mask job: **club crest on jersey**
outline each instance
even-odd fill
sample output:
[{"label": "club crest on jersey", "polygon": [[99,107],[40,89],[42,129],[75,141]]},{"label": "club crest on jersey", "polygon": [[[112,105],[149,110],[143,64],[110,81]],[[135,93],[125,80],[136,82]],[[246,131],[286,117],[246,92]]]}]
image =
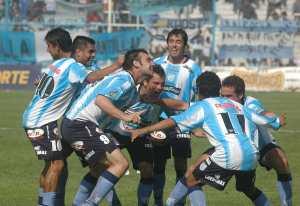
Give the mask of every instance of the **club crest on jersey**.
[{"label": "club crest on jersey", "polygon": [[115,98],[117,96],[118,92],[119,91],[112,91],[108,93],[108,96],[112,97],[110,98]]},{"label": "club crest on jersey", "polygon": [[44,130],[40,128],[36,129],[31,129],[27,130],[27,136],[30,138],[34,139],[36,138],[44,135]]}]

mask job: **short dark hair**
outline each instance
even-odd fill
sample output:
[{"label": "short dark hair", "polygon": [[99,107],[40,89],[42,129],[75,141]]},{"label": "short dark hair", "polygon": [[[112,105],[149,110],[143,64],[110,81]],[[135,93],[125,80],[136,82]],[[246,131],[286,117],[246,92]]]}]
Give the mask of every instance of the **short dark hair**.
[{"label": "short dark hair", "polygon": [[222,81],[222,86],[229,87],[233,87],[235,91],[235,92],[237,95],[241,95],[244,96],[245,94],[245,83],[243,79],[236,75],[232,75],[227,77]]},{"label": "short dark hair", "polygon": [[[166,76],[165,72],[161,66],[157,64],[153,65],[152,69],[153,73],[157,74],[159,76],[164,79],[166,78]],[[148,81],[154,76],[150,75],[146,75],[144,79],[144,80]]]},{"label": "short dark hair", "polygon": [[196,82],[198,94],[204,97],[205,98],[211,97],[215,97],[220,96],[221,82],[220,78],[216,75],[216,73],[209,71],[205,71],[197,78]]},{"label": "short dark hair", "polygon": [[126,70],[131,70],[131,69],[133,66],[133,62],[136,61],[140,60],[139,54],[142,53],[148,54],[148,52],[144,49],[134,49],[127,51],[124,58],[123,69]]},{"label": "short dark hair", "polygon": [[85,36],[78,35],[78,37],[77,35],[73,41],[73,54],[76,50],[77,49],[82,49],[88,44],[95,45],[95,40],[89,37]]},{"label": "short dark hair", "polygon": [[168,33],[167,38],[167,42],[168,42],[170,37],[174,35],[176,36],[179,35],[182,37],[185,47],[186,46],[188,42],[188,36],[186,32],[185,31],[185,30],[178,28],[176,28],[172,30]]},{"label": "short dark hair", "polygon": [[55,28],[49,31],[48,32],[45,37],[46,42],[48,42],[54,45],[59,47],[63,52],[71,52],[72,50],[72,40],[70,35],[69,32],[61,28]]}]

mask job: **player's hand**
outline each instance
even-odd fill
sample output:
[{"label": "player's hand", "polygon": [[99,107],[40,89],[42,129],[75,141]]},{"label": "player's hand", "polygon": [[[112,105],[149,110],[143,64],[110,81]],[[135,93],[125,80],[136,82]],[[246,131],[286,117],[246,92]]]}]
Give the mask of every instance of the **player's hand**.
[{"label": "player's hand", "polygon": [[286,115],[287,114],[283,113],[279,116],[280,125],[283,126],[287,125],[286,124]]},{"label": "player's hand", "polygon": [[130,122],[136,124],[140,124],[141,122],[141,116],[140,118],[141,113],[145,112],[143,111],[138,111],[140,112],[135,112],[130,114],[126,114],[125,120],[126,122]]},{"label": "player's hand", "polygon": [[131,134],[131,140],[132,142],[136,140],[135,139],[139,138],[142,134],[139,129],[134,129],[136,130],[128,130]]}]

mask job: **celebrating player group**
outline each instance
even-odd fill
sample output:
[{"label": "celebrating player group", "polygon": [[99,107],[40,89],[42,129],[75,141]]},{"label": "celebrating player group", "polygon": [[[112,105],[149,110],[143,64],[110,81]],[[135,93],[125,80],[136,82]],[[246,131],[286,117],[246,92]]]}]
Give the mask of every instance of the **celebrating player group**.
[{"label": "celebrating player group", "polygon": [[[95,58],[96,49],[95,40],[86,36],[76,36],[73,41],[69,32],[61,28],[55,28],[46,33],[45,40],[48,51],[54,60],[36,83],[35,93],[23,114],[23,125],[27,138],[31,143],[38,159],[46,162],[40,174],[37,206],[64,206],[65,188],[68,177],[68,158],[73,152],[77,155],[82,166],[88,168],[87,173],[83,175],[72,204],[74,206],[97,206],[103,201],[112,206],[118,206],[122,204],[114,187],[130,166],[121,149],[127,148],[134,168],[140,171],[140,179],[137,185],[137,200],[130,205],[148,206],[150,197],[153,193],[155,206],[184,206],[188,197],[191,206],[206,206],[206,200],[202,188],[207,185],[223,191],[231,177],[235,176],[236,190],[243,193],[257,206],[267,206],[271,204],[263,191],[255,186],[255,169],[259,163],[268,170],[273,169],[277,172],[277,184],[282,206],[292,206],[291,174],[286,155],[270,133],[269,128],[276,130],[285,125],[285,114],[277,115],[272,111],[267,111],[258,99],[245,95],[245,84],[242,78],[234,75],[228,76],[221,81],[215,72],[202,70],[186,53],[188,42],[188,35],[183,29],[172,29],[166,37],[167,52],[164,56],[152,58],[145,49],[133,49],[118,57],[114,63],[107,67],[91,70],[87,69]],[[205,151],[197,151],[199,156],[194,164],[188,165],[188,160],[191,156],[191,149],[196,150],[191,143],[191,137],[206,137],[212,146]],[[176,181],[172,191],[165,199],[163,196],[166,179],[166,162],[173,156]]]}]

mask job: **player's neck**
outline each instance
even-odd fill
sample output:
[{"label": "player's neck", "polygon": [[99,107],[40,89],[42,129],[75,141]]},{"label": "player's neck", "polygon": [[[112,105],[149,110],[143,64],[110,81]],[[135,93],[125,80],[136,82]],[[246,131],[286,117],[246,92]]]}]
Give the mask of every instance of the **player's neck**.
[{"label": "player's neck", "polygon": [[71,52],[62,52],[61,54],[61,58],[70,58],[71,56]]},{"label": "player's neck", "polygon": [[176,57],[168,56],[168,61],[172,63],[173,64],[182,64],[186,62],[187,58],[184,54],[181,55]]}]

